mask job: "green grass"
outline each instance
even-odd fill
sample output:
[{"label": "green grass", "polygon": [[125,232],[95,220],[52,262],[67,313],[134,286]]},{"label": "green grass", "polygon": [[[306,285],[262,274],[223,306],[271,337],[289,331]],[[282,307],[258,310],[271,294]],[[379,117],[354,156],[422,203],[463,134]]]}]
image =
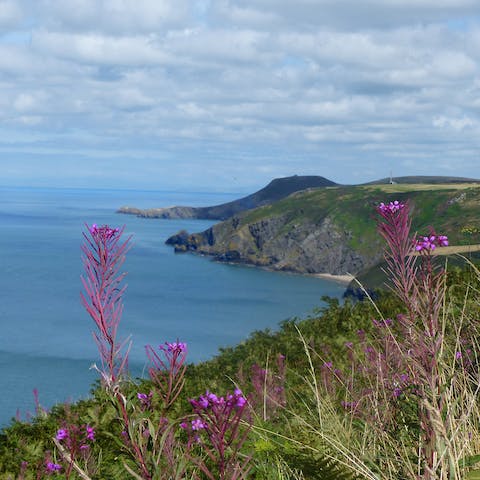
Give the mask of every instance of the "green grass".
[{"label": "green grass", "polygon": [[[480,187],[473,184],[441,184],[437,185],[415,184],[390,185],[356,186],[314,189],[294,194],[271,205],[251,210],[240,215],[242,225],[246,226],[273,217],[280,217],[284,219],[284,225],[278,234],[285,235],[295,225],[304,223],[318,225],[328,216],[341,228],[350,233],[351,237],[349,246],[365,255],[373,255],[380,245],[375,231],[372,209],[382,201],[387,202],[396,200],[412,202],[414,216],[413,229],[421,233],[427,233],[430,226],[449,236],[452,244],[466,245],[480,242]],[[475,233],[471,234],[463,233],[468,228]],[[465,195],[460,198],[459,191]]]},{"label": "green grass", "polygon": [[362,186],[358,188],[371,189],[375,189],[380,190],[386,193],[401,193],[419,191],[451,190],[461,190],[471,188],[480,188],[479,184],[465,183],[461,183],[429,184],[422,184],[390,184],[370,186]]}]

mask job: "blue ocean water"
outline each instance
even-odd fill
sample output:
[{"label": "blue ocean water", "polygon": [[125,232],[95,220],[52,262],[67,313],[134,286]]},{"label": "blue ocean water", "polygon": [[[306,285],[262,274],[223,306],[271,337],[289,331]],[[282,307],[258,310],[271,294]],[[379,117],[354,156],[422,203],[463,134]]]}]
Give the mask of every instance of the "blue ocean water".
[{"label": "blue ocean water", "polygon": [[210,226],[212,222],[196,220],[150,220],[116,214],[115,210],[122,205],[145,207],[176,205],[212,205],[235,199],[239,194],[114,190],[16,188],[0,187],[0,389],[0,427],[6,425],[18,409],[23,416],[34,408],[32,390],[37,387],[41,404],[46,407],[58,402],[86,397],[97,376],[89,367],[99,359],[92,335],[93,323],[81,306],[79,298],[82,270],[80,246],[85,222],[118,226],[125,225],[125,234],[133,236],[133,246],[124,265],[128,285],[120,333],[125,338],[131,335],[130,368],[135,375],[140,375],[145,365],[144,347],[178,339],[188,343],[190,362],[211,358],[222,346],[235,345],[254,330],[276,327],[281,320],[295,316],[305,316],[320,304],[322,295],[340,297],[345,289],[341,285],[316,278],[270,272],[253,268],[216,263],[206,258],[186,254],[177,256],[163,241],[181,229],[200,231]]}]

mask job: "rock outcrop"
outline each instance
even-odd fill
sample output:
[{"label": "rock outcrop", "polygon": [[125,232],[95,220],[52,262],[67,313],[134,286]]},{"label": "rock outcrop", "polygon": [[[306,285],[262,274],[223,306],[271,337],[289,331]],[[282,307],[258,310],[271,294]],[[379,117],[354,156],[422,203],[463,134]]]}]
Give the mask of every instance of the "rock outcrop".
[{"label": "rock outcrop", "polygon": [[176,252],[185,252],[189,251],[210,256],[219,261],[248,264],[268,268],[273,270],[306,273],[354,274],[378,262],[379,256],[363,255],[348,245],[353,233],[337,226],[328,215],[320,223],[302,222],[287,225],[287,219],[282,215],[265,218],[257,222],[243,224],[241,218],[236,217],[218,224],[200,233],[188,234],[185,230],[169,238],[166,243],[174,246]]},{"label": "rock outcrop", "polygon": [[185,207],[177,206],[161,208],[141,209],[134,207],[124,206],[117,210],[117,213],[129,214],[145,218],[157,218],[170,219],[174,218],[178,219],[189,218],[204,218],[199,216],[202,214],[198,211],[203,209],[191,207]]}]

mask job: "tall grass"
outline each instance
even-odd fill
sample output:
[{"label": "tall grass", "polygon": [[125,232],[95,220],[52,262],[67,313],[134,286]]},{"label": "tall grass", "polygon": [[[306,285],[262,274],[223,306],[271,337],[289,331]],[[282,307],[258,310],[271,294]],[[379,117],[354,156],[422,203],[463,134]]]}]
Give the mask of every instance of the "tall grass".
[{"label": "tall grass", "polygon": [[[432,231],[422,238],[412,235],[408,204],[394,202],[379,207],[378,231],[386,241],[385,259],[390,280],[389,287],[400,300],[404,309],[394,318],[384,318],[379,309],[370,334],[359,331],[357,341],[345,343],[345,354],[349,363],[339,370],[301,336],[310,369],[303,379],[311,397],[302,400],[303,408],[291,408],[291,421],[301,426],[304,436],[319,448],[323,448],[360,478],[376,479],[449,480],[466,478],[469,469],[479,461],[480,413],[478,398],[480,383],[478,356],[478,318],[469,316],[467,307],[468,293],[460,310],[450,303],[446,283],[447,272],[434,255],[436,249],[448,244],[447,238]],[[300,437],[298,430],[292,439]]]}]

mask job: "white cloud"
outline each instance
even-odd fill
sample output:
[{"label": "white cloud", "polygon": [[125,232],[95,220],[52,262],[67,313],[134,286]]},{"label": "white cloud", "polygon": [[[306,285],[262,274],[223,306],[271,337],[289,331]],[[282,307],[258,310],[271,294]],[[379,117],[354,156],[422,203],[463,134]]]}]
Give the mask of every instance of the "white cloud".
[{"label": "white cloud", "polygon": [[218,22],[222,21],[236,24],[241,20],[240,16],[231,14],[238,8],[249,11],[252,18],[259,18],[263,15],[267,21],[263,26],[287,29],[301,29],[316,30],[320,28],[351,30],[379,28],[390,28],[408,24],[412,25],[425,24],[452,19],[463,19],[469,16],[474,16],[478,19],[478,4],[477,0],[334,0],[213,0],[213,10]]},{"label": "white cloud", "polygon": [[66,1],[48,0],[38,0],[33,5],[34,10],[44,25],[48,28],[70,31],[82,31],[103,32],[111,34],[134,34],[156,32],[166,27],[183,24],[189,16],[189,2],[185,0],[70,0]]},{"label": "white cloud", "polygon": [[22,11],[20,7],[17,3],[12,0],[0,0],[0,32],[4,29],[15,28],[22,19]]},{"label": "white cloud", "polygon": [[154,45],[155,39],[149,36],[115,37],[90,33],[82,34],[60,33],[42,30],[34,32],[32,39],[32,47],[44,55],[49,55],[83,63],[88,63],[100,65],[141,66],[161,63],[167,59],[167,55]]},{"label": "white cloud", "polygon": [[[0,79],[0,148],[20,157],[39,155],[69,158],[68,151],[94,166],[96,158],[122,158],[141,169],[142,157],[158,165],[158,171],[165,171],[165,161],[178,163],[177,181],[186,176],[207,182],[223,173],[251,182],[250,170],[266,177],[276,172],[329,174],[342,182],[363,180],[393,158],[410,159],[443,157],[435,166],[446,171],[449,163],[465,166],[458,174],[480,177],[480,165],[471,160],[479,146],[480,104],[480,23],[474,0],[184,0],[72,0],[64,3],[51,0],[0,1]],[[419,168],[414,162],[401,164],[406,173]]]},{"label": "white cloud", "polygon": [[433,119],[433,124],[435,127],[446,128],[450,128],[457,131],[461,131],[467,128],[472,127],[477,123],[473,119],[468,117],[464,116],[460,118],[451,118],[444,116],[440,116]]},{"label": "white cloud", "polygon": [[21,93],[16,98],[13,103],[13,105],[14,109],[20,112],[23,112],[32,110],[35,106],[37,102],[36,101],[33,96],[34,95],[29,94]]}]

